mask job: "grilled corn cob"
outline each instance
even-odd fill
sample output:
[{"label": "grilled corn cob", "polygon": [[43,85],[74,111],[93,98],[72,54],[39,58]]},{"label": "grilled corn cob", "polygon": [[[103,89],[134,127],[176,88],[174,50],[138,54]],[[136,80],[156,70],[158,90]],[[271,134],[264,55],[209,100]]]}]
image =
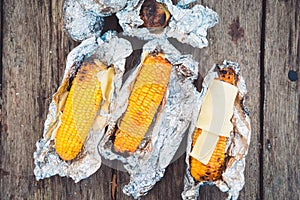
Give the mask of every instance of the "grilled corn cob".
[{"label": "grilled corn cob", "polygon": [[[192,157],[190,157],[190,168],[191,174],[195,180],[200,181],[213,181],[218,180],[220,179],[222,174],[222,170],[224,166],[225,156],[225,151],[227,139],[227,137],[221,136],[219,136],[219,139],[215,149],[207,165],[204,164]],[[233,70],[228,68],[224,69],[220,71],[220,76],[219,80],[226,82],[233,85],[235,84],[235,74]],[[202,131],[202,129],[198,128],[196,128],[193,134],[192,148],[193,148],[198,138]]]},{"label": "grilled corn cob", "polygon": [[167,84],[168,84],[171,71],[172,68],[170,63],[164,58],[162,54],[158,54],[157,56],[148,55],[145,60],[134,85],[132,92],[129,98],[128,106],[120,123],[119,129],[117,131],[115,135],[114,150],[121,153],[127,153],[131,154],[137,149],[141,141],[146,133],[163,98],[166,91]]},{"label": "grilled corn cob", "polygon": [[100,66],[94,63],[83,63],[72,82],[70,92],[68,95],[61,119],[61,124],[56,134],[55,143],[56,151],[62,160],[71,160],[75,158],[79,153],[88,134],[90,128],[98,110],[98,108],[102,99],[102,94],[99,80],[97,79],[97,73],[106,66]]},{"label": "grilled corn cob", "polygon": [[171,15],[166,6],[161,3],[159,3],[155,0],[145,0],[141,8],[140,15],[141,18],[144,22],[143,27],[152,28],[156,27],[157,28],[161,27],[161,28],[165,27],[168,23],[170,19]]}]

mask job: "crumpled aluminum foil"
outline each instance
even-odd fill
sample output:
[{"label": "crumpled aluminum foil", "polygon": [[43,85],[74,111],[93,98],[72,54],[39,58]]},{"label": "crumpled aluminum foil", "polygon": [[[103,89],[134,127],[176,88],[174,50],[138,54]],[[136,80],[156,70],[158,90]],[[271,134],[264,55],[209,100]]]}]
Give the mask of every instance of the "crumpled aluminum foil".
[{"label": "crumpled aluminum foil", "polygon": [[[171,161],[183,138],[192,118],[196,101],[196,89],[193,84],[198,75],[198,63],[192,59],[191,55],[181,55],[179,51],[174,48],[167,40],[162,40],[156,39],[144,44],[141,62],[132,72],[124,83],[117,99],[114,103],[109,128],[99,145],[99,151],[105,159],[114,160],[118,160],[122,162],[124,167],[130,175],[130,182],[124,187],[123,192],[128,195],[132,195],[136,199],[145,194],[163,177],[166,168]],[[140,148],[131,155],[126,157],[112,151],[113,144],[110,138],[115,130],[119,120],[127,107],[132,85],[134,82],[142,65],[145,55],[152,52],[163,52],[167,60],[172,64],[173,68],[171,74],[170,81],[167,87],[166,98],[166,105],[158,115],[153,126],[149,128],[147,139],[140,144]]]},{"label": "crumpled aluminum foil", "polygon": [[104,25],[104,22],[103,17],[101,17],[98,13],[90,11],[85,9],[80,5],[78,1],[72,0],[65,0],[64,3],[63,9],[64,15],[64,27],[66,31],[73,40],[78,41],[82,41],[88,38],[95,36],[100,36],[102,30]]},{"label": "crumpled aluminum foil", "polygon": [[[58,93],[53,96],[53,99],[49,107],[49,112],[46,119],[42,139],[36,143],[37,150],[34,153],[34,160],[35,166],[34,173],[37,180],[43,179],[57,174],[61,176],[67,176],[72,178],[76,182],[88,177],[95,172],[101,165],[101,157],[98,152],[97,146],[103,135],[109,114],[102,110],[100,110],[89,132],[82,151],[80,153],[74,160],[66,162],[60,159],[55,150],[55,135],[56,131],[52,131],[53,125],[59,123],[58,103],[57,105],[54,98]],[[114,93],[117,93],[122,83],[122,77],[125,70],[125,64],[126,58],[131,54],[132,50],[131,44],[127,40],[118,38],[114,32],[108,32],[100,38],[93,37],[84,41],[78,46],[72,50],[68,56],[63,81],[69,79],[75,65],[82,63],[85,59],[89,59],[94,57],[98,59],[108,66],[113,65],[115,72],[113,82],[115,90]],[[114,102],[114,94],[109,101]]]},{"label": "crumpled aluminum foil", "polygon": [[238,98],[242,104],[235,103],[233,116],[234,130],[229,137],[226,148],[228,162],[225,170],[222,175],[222,180],[208,183],[200,182],[195,182],[190,173],[189,153],[187,153],[186,158],[187,169],[186,170],[184,190],[182,194],[182,198],[188,200],[197,199],[199,193],[199,189],[203,184],[215,185],[223,192],[228,192],[228,200],[234,200],[238,199],[239,191],[243,189],[244,183],[245,155],[247,155],[250,142],[251,132],[250,120],[247,109],[244,105],[244,98],[247,92],[245,81],[240,74],[240,68],[237,62],[224,61],[223,65],[215,66],[209,71],[202,84],[203,88],[201,92],[198,96],[198,100],[197,104],[199,105],[198,110],[194,115],[191,124],[188,135],[188,142],[186,152],[191,152],[192,136],[195,129],[200,108],[209,84],[212,80],[218,77],[217,72],[214,71],[216,67],[223,68],[231,67],[238,76],[237,86],[238,88]]},{"label": "crumpled aluminum foil", "polygon": [[75,0],[86,10],[91,11],[100,15],[101,16],[108,16],[113,14],[119,11],[125,7],[127,3],[127,1],[115,0]]},{"label": "crumpled aluminum foil", "polygon": [[218,21],[218,17],[217,13],[210,9],[201,5],[196,5],[191,8],[189,8],[190,3],[194,2],[194,0],[186,0],[180,1],[177,5],[173,5],[171,0],[157,0],[157,2],[160,2],[166,5],[168,9],[171,14],[171,18],[168,24],[165,28],[158,29],[154,32],[147,28],[139,27],[143,24],[143,20],[139,16],[141,7],[144,1],[133,0],[129,2],[127,6],[116,14],[119,20],[119,23],[123,29],[123,34],[130,36],[135,36],[141,39],[148,40],[155,38],[166,38],[171,37],[176,39],[180,42],[185,43],[197,48],[202,48],[208,46],[208,41],[206,38],[207,34],[207,30],[215,25]]}]

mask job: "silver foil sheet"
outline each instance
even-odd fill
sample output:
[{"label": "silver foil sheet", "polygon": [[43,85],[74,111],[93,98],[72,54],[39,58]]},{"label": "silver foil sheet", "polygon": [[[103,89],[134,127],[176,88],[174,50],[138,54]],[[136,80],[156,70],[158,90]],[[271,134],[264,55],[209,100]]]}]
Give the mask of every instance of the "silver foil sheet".
[{"label": "silver foil sheet", "polygon": [[[250,119],[246,108],[244,105],[244,98],[247,92],[245,81],[240,74],[240,67],[236,62],[224,61],[223,65],[215,66],[209,71],[202,84],[203,88],[201,92],[198,96],[198,100],[197,104],[200,105],[196,114],[194,112],[193,120],[190,127],[188,135],[188,142],[186,152],[187,152],[186,159],[187,168],[184,183],[184,190],[182,194],[182,198],[188,200],[197,199],[200,187],[206,184],[211,185],[215,185],[223,192],[228,192],[228,200],[234,200],[238,199],[239,193],[242,189],[244,185],[245,156],[247,155],[250,142],[251,132]],[[209,84],[214,79],[219,76],[215,71],[215,67],[224,68],[231,67],[238,76],[237,86],[238,88],[238,101],[235,102],[232,121],[234,125],[234,129],[229,138],[226,145],[226,150],[228,162],[222,174],[222,179],[214,182],[196,182],[190,174],[190,159],[189,152],[191,152],[192,137],[195,129],[199,111]]]},{"label": "silver foil sheet", "polygon": [[119,11],[124,8],[127,4],[127,1],[117,0],[74,0],[77,1],[85,10],[94,12],[101,16],[108,16],[113,14]]},{"label": "silver foil sheet", "polygon": [[127,5],[127,1],[113,0],[65,0],[63,8],[64,18],[64,26],[66,31],[74,41],[82,41],[93,36],[100,36],[102,30],[104,25],[103,17],[109,16],[121,10]]},{"label": "silver foil sheet", "polygon": [[128,5],[122,10],[117,13],[117,16],[119,20],[119,23],[123,29],[123,34],[130,36],[135,36],[141,39],[148,40],[156,38],[167,38],[171,37],[176,39],[180,42],[185,43],[197,48],[202,48],[208,46],[207,34],[207,30],[215,25],[218,21],[218,17],[217,13],[210,9],[201,5],[196,5],[190,8],[189,4],[195,1],[190,0],[180,1],[177,5],[173,5],[171,0],[158,0],[156,1],[165,4],[171,14],[171,18],[167,26],[163,28],[152,28],[150,29],[142,27],[143,21],[140,17],[140,11],[144,0],[139,1],[135,0],[128,2]]},{"label": "silver foil sheet", "polygon": [[82,41],[93,36],[100,36],[104,23],[103,17],[101,17],[98,13],[90,11],[85,9],[80,5],[78,1],[72,0],[65,0],[64,3],[63,9],[64,15],[64,27],[66,31],[73,40],[78,41]]},{"label": "silver foil sheet", "polygon": [[[190,55],[181,55],[179,51],[174,48],[167,40],[161,40],[157,39],[149,42],[144,45],[140,64],[134,69],[124,83],[117,98],[113,103],[112,113],[108,130],[99,145],[99,151],[104,158],[110,160],[119,160],[130,175],[130,182],[124,187],[123,192],[128,195],[132,195],[136,199],[146,194],[163,176],[166,168],[169,164],[174,156],[190,124],[194,110],[194,106],[197,101],[196,90],[192,82],[197,78],[198,72],[198,63],[194,61]],[[147,54],[153,52],[163,52],[167,60],[171,63],[173,68],[171,74],[170,79],[165,96],[166,101],[165,104],[156,116],[145,137],[137,150],[131,155],[126,157],[113,151],[113,145],[111,137],[117,127],[118,121],[127,108],[129,98],[133,84],[142,66],[144,58]]]},{"label": "silver foil sheet", "polygon": [[[77,157],[71,161],[64,161],[60,159],[55,150],[55,134],[59,126],[61,113],[58,111],[58,107],[61,102],[54,101],[57,96],[60,100],[62,98],[59,93],[54,94],[52,102],[50,103],[49,110],[44,126],[43,137],[36,144],[37,149],[34,153],[34,160],[35,166],[34,173],[37,180],[43,179],[57,174],[61,176],[67,176],[72,178],[76,182],[88,177],[95,172],[101,165],[101,157],[98,152],[97,146],[103,136],[105,127],[107,125],[110,112],[110,110],[105,110],[99,109],[98,113],[92,126],[84,143],[84,147]],[[75,71],[74,67],[78,66],[87,59],[91,59],[96,58],[108,66],[114,67],[115,71],[115,75],[113,80],[114,90],[113,94],[117,93],[122,83],[122,77],[125,70],[125,64],[126,58],[131,54],[132,50],[131,44],[127,40],[118,38],[114,32],[108,32],[100,38],[93,37],[84,41],[78,46],[72,50],[68,56],[66,66],[63,82],[69,79]],[[113,102],[114,100],[114,94],[106,101]]]}]

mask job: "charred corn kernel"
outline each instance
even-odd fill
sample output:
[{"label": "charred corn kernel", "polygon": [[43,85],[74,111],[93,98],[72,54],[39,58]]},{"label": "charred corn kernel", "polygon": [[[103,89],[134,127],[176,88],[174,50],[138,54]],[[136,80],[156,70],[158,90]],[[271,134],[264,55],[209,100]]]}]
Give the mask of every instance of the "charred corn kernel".
[{"label": "charred corn kernel", "polygon": [[[210,159],[207,165],[204,164],[192,157],[190,157],[190,168],[191,174],[195,180],[200,181],[213,181],[218,180],[221,178],[223,167],[224,169],[225,154],[227,138],[228,137],[220,136],[218,142]],[[225,68],[220,71],[219,76],[219,80],[229,83],[233,85],[235,84],[235,74],[233,70],[229,68]],[[197,140],[202,131],[200,128],[196,128],[193,134],[192,148],[194,147]]]},{"label": "charred corn kernel", "polygon": [[145,60],[138,75],[128,102],[128,106],[121,121],[118,129],[115,135],[114,150],[118,152],[131,154],[137,149],[141,141],[145,135],[159,107],[165,94],[167,85],[169,81],[171,70],[172,69],[171,65],[168,61],[164,59],[163,55],[159,54],[160,55],[154,56],[149,55]]},{"label": "charred corn kernel", "polygon": [[168,23],[170,19],[171,15],[170,13],[164,4],[160,3],[159,3],[155,0],[145,0],[141,8],[140,15],[141,18],[144,22],[143,27],[153,28],[156,27],[165,27]]},{"label": "charred corn kernel", "polygon": [[84,142],[95,117],[102,98],[102,94],[101,90],[100,83],[97,77],[97,73],[104,67],[91,63],[83,63],[76,75],[72,83],[69,95],[68,95],[63,113],[61,117],[61,124],[56,134],[55,143],[56,151],[62,160],[71,160],[75,158],[78,154],[82,148]]},{"label": "charred corn kernel", "polygon": [[[224,165],[225,155],[225,151],[227,138],[222,136],[220,136],[216,147],[212,155],[208,164],[206,165],[200,162],[196,159],[192,157],[190,157],[190,161],[191,173],[195,180],[200,181],[212,181],[217,180],[221,178],[222,170]],[[194,146],[200,134],[201,134],[202,130],[198,128],[194,131],[192,146]]]},{"label": "charred corn kernel", "polygon": [[225,69],[220,70],[219,75],[220,77],[218,78],[222,81],[226,82],[230,84],[235,85],[235,73],[232,69],[228,68],[223,68]]}]

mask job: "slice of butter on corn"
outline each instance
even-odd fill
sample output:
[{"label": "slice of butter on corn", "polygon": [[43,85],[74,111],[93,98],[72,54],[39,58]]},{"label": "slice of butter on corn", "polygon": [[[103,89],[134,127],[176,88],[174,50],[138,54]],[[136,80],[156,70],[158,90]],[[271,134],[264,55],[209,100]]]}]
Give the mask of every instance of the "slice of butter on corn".
[{"label": "slice of butter on corn", "polygon": [[234,102],[238,91],[237,87],[222,81],[218,80],[213,80],[209,86],[204,99],[198,119],[196,126],[198,128],[202,128],[203,132],[199,137],[196,142],[192,152],[189,154],[204,164],[207,164],[215,148],[220,136],[230,137],[230,133],[233,129],[233,125],[230,121],[233,115]]},{"label": "slice of butter on corn", "polygon": [[202,131],[202,133],[200,134],[190,155],[199,161],[206,165],[208,164],[211,157],[218,142],[219,136],[208,132],[206,131]]},{"label": "slice of butter on corn", "polygon": [[99,80],[102,84],[101,85],[101,89],[103,96],[104,103],[103,104],[101,108],[101,109],[105,111],[105,113],[108,113],[110,101],[111,96],[114,90],[113,79],[115,74],[114,69],[115,68],[111,67],[106,70],[102,71],[97,74],[97,76]]},{"label": "slice of butter on corn", "polygon": [[[103,96],[104,103],[101,106],[101,110],[102,110],[106,113],[108,113],[111,100],[111,96],[114,90],[114,86],[113,81],[115,73],[113,67],[111,67],[106,70],[102,71],[97,74],[98,80],[102,83],[101,85],[101,89]],[[107,121],[106,116],[101,115],[97,115],[92,126],[93,130],[102,130],[106,125]]]},{"label": "slice of butter on corn", "polygon": [[203,102],[196,126],[201,129],[221,136],[229,137],[230,133],[233,129],[233,125],[230,121],[233,115],[233,108],[235,99],[238,91],[237,87],[222,81],[218,80],[213,80],[209,86]]}]

